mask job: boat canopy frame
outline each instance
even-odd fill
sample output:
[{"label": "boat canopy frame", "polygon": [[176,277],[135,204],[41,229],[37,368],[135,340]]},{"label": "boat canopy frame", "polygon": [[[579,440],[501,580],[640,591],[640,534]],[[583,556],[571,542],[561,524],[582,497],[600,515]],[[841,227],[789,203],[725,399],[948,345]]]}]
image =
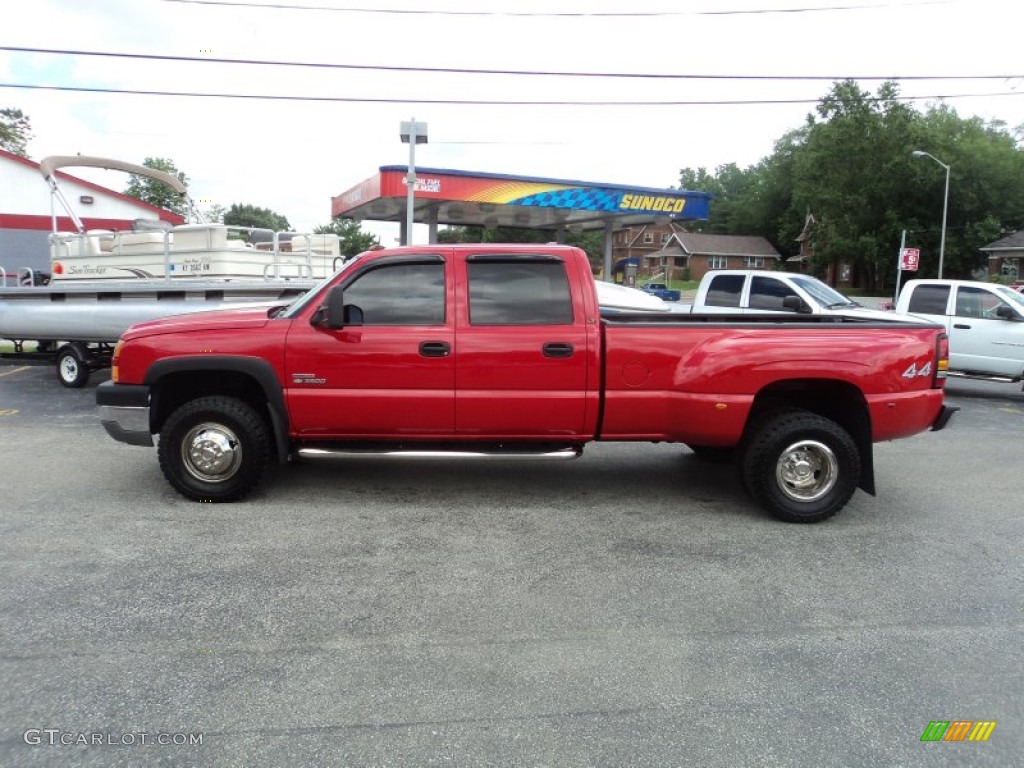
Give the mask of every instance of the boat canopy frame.
[{"label": "boat canopy frame", "polygon": [[[72,167],[93,167],[108,170],[115,170],[156,180],[169,186],[181,196],[197,222],[204,223],[204,218],[189,195],[186,185],[176,176],[160,170],[119,160],[93,156],[71,155],[48,156],[39,163],[39,170],[50,188],[52,199],[56,199],[72,221],[79,234],[86,234],[85,226],[64,195],[57,182],[56,171],[61,168]],[[51,204],[51,213],[53,221],[53,232],[57,231],[57,220],[56,211]]]}]

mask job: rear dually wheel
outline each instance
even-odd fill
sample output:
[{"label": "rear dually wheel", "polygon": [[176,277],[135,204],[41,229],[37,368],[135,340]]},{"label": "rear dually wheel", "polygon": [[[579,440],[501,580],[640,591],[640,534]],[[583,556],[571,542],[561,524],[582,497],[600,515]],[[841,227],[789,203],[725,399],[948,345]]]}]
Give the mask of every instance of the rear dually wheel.
[{"label": "rear dually wheel", "polygon": [[832,420],[802,409],[788,409],[766,419],[757,426],[746,443],[741,466],[744,483],[751,496],[774,516],[783,521],[805,523],[818,522],[834,515],[845,506],[857,488],[861,467],[860,456],[855,441],[844,428]]}]

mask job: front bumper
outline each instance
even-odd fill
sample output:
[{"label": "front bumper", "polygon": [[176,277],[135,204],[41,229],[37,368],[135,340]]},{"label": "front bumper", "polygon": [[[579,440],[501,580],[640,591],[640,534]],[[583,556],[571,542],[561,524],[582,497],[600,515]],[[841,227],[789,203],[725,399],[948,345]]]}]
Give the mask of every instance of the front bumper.
[{"label": "front bumper", "polygon": [[956,406],[943,405],[939,413],[931,426],[931,431],[938,431],[945,428],[954,414],[960,409]]},{"label": "front bumper", "polygon": [[96,392],[96,402],[99,407],[101,423],[109,435],[117,441],[132,445],[152,447],[154,443],[150,429],[150,394],[149,387],[144,385],[123,385],[108,381],[100,384]]}]

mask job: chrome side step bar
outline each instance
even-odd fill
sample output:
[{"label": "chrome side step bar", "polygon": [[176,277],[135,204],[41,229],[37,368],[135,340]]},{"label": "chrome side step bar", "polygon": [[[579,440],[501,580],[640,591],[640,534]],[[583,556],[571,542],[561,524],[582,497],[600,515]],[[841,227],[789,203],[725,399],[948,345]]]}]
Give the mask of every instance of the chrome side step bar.
[{"label": "chrome side step bar", "polygon": [[572,460],[580,457],[583,452],[582,446],[564,446],[532,449],[517,449],[515,445],[478,450],[466,447],[464,443],[450,449],[432,445],[429,449],[412,446],[368,447],[359,447],[348,444],[343,447],[333,447],[322,444],[317,446],[300,447],[297,452],[303,458],[334,458],[357,459],[377,458],[431,460],[439,459],[502,460]]},{"label": "chrome side step bar", "polygon": [[1017,383],[1022,379],[1014,377],[984,374],[975,374],[967,372],[950,371],[947,371],[947,376],[994,382],[1001,383]]}]

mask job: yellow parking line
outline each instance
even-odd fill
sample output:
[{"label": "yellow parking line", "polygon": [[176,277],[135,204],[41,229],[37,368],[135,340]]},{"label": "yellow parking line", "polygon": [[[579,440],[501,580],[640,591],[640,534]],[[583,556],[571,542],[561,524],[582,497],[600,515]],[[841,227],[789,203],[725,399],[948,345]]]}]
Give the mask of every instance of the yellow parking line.
[{"label": "yellow parking line", "polygon": [[27,370],[32,366],[21,366],[0,374],[0,377],[4,377],[22,371]]}]

